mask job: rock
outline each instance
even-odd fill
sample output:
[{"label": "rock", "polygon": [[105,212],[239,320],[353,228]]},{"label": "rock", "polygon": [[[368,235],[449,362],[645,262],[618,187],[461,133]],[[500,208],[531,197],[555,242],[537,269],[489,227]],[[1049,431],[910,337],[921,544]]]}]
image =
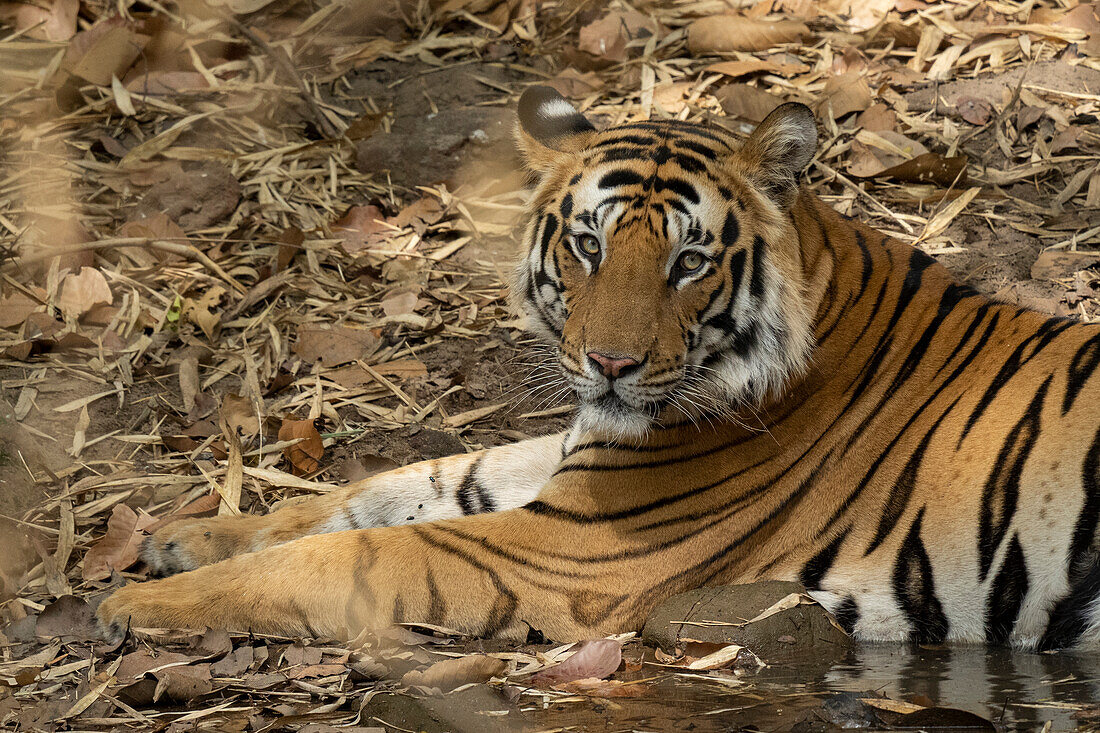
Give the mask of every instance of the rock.
[{"label": "rock", "polygon": [[[387,726],[400,730],[412,730],[432,733],[510,733],[535,729],[521,711],[496,690],[487,685],[480,684],[471,686],[459,692],[434,697],[416,697],[407,694],[385,693],[374,695],[362,709],[362,719],[368,721],[375,719],[385,721]],[[508,711],[505,715],[486,716],[482,713],[487,710]]]},{"label": "rock", "polygon": [[[670,651],[687,640],[711,643],[734,643],[746,646],[766,662],[805,661],[809,659],[834,659],[846,653],[851,639],[834,621],[829,613],[817,603],[795,605],[745,625],[737,625],[754,618],[791,594],[806,593],[798,582],[764,581],[756,583],[699,589],[675,596],[660,604],[647,619],[643,632],[643,641]],[[698,625],[679,623],[675,621],[709,621],[725,622],[731,625]]]}]

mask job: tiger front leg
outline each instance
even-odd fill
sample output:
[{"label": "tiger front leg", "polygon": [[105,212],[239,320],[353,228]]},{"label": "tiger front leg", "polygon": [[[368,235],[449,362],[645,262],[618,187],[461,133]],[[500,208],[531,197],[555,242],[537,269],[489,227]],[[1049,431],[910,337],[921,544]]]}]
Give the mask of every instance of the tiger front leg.
[{"label": "tiger front leg", "polygon": [[481,636],[522,638],[532,626],[559,640],[580,639],[634,628],[642,622],[645,606],[639,599],[665,590],[666,582],[644,571],[645,558],[595,567],[579,556],[577,562],[544,560],[578,552],[587,539],[605,553],[626,549],[614,530],[559,526],[522,508],[512,511],[413,526],[380,528],[311,536],[164,579],[123,587],[103,602],[96,613],[108,634],[116,636],[128,627],[213,628],[274,634],[351,638],[363,630],[383,628],[395,622],[434,623]]},{"label": "tiger front leg", "polygon": [[564,433],[471,453],[422,462],[371,477],[334,491],[262,516],[222,517],[177,521],[154,533],[143,545],[142,558],[155,574],[169,575],[206,566],[237,555],[259,551],[306,536],[355,529],[416,523],[516,508],[532,500],[550,478],[563,456]]}]

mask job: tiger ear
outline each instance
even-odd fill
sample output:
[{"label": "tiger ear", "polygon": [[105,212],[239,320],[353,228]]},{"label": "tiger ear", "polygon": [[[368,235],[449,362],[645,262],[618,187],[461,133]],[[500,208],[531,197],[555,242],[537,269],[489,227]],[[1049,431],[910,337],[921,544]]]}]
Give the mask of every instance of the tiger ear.
[{"label": "tiger ear", "polygon": [[780,105],[765,118],[746,141],[736,156],[747,166],[749,178],[759,186],[782,208],[786,209],[793,203],[797,188],[799,176],[813,158],[817,149],[817,132],[816,121],[811,110],[801,103],[791,102]]},{"label": "tiger ear", "polygon": [[518,123],[516,133],[518,145],[528,167],[537,172],[547,172],[572,154],[582,150],[590,144],[597,131],[592,124],[581,114],[556,90],[548,86],[530,86],[522,94],[518,103]]}]

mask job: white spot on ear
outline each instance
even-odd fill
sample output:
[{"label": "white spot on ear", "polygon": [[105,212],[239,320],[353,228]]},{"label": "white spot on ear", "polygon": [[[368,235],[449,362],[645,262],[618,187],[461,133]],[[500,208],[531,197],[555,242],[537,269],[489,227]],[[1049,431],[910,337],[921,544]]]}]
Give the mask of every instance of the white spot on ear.
[{"label": "white spot on ear", "polygon": [[538,109],[538,115],[546,119],[563,118],[568,118],[578,115],[577,111],[569,102],[562,98],[548,99],[540,105]]}]

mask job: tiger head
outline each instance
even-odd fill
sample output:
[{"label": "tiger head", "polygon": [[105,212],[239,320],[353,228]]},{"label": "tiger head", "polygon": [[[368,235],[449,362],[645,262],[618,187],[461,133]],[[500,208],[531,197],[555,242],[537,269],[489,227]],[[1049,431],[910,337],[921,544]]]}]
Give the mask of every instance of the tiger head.
[{"label": "tiger head", "polygon": [[816,125],[811,111],[802,104],[786,103],[770,114],[743,144],[724,131],[674,120],[637,122],[599,131],[554,89],[536,86],[527,89],[519,100],[517,138],[529,168],[540,178],[529,207],[524,252],[512,291],[532,330],[553,345],[562,377],[578,398],[578,427],[617,437],[640,437],[655,422],[673,414],[733,416],[738,407],[762,402],[807,365],[812,345],[812,311],[807,305],[798,233],[788,212],[797,197],[797,178],[816,152]]}]

